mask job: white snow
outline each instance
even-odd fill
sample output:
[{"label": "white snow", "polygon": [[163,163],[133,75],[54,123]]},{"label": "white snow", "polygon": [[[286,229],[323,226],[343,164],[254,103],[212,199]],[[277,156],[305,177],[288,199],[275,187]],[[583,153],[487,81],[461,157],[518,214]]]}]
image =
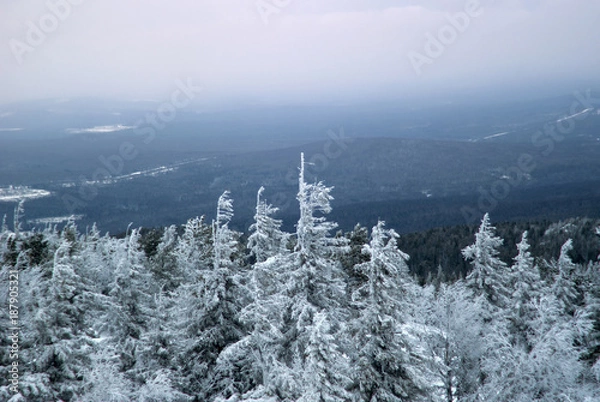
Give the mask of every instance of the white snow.
[{"label": "white snow", "polygon": [[210,159],[205,157],[197,159],[179,162],[175,163],[170,166],[161,166],[134,172],[127,174],[116,176],[112,176],[104,180],[89,180],[80,183],[72,182],[67,182],[61,183],[61,187],[66,188],[76,187],[78,184],[93,185],[108,185],[117,183],[122,181],[151,176],[152,177],[176,171],[180,166],[203,161]]},{"label": "white snow", "polygon": [[72,128],[66,129],[66,132],[70,134],[94,133],[108,133],[121,131],[135,128],[135,126],[127,126],[119,124],[115,125],[96,126],[91,128]]},{"label": "white snow", "polygon": [[17,202],[23,200],[27,200],[47,197],[53,194],[48,191],[40,189],[33,189],[29,187],[25,186],[11,186],[3,188],[0,188],[0,202]]},{"label": "white snow", "polygon": [[[139,171],[133,172],[128,174],[116,176],[103,180],[89,180],[85,181],[85,185],[104,185],[111,184],[127,180],[131,180],[139,177],[150,176],[157,176],[157,175],[175,171],[179,167],[172,167],[160,166],[160,167]],[[72,187],[75,183],[64,183],[62,187]]]},{"label": "white snow", "polygon": [[485,140],[494,138],[503,136],[509,134],[510,132],[506,131],[508,132],[504,132],[498,133],[484,137],[482,138]]},{"label": "white snow", "polygon": [[83,215],[71,215],[67,216],[62,216],[52,217],[40,218],[29,220],[28,219],[28,223],[37,224],[52,224],[66,222],[70,220],[76,221],[81,219],[85,216]]},{"label": "white snow", "polygon": [[567,116],[557,120],[556,122],[559,123],[576,117],[587,113],[593,110],[593,108],[587,108],[587,109],[569,116]]}]

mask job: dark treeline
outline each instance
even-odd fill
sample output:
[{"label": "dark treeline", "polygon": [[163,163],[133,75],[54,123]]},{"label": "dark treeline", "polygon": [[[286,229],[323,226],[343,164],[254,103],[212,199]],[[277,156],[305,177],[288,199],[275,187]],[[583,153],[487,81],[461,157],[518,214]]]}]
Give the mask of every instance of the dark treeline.
[{"label": "dark treeline", "polygon": [[[531,251],[539,263],[558,257],[561,245],[569,239],[573,239],[573,250],[569,253],[575,263],[582,264],[588,261],[595,260],[600,253],[600,237],[595,233],[595,228],[600,226],[600,220],[587,218],[575,218],[556,222],[546,221],[520,222],[501,222],[496,225],[498,236],[504,240],[503,244],[499,249],[501,259],[508,262],[517,255],[516,245],[520,242],[523,231],[528,231],[528,239],[531,246]],[[471,226],[463,225],[459,226],[435,228],[423,232],[403,234],[398,241],[399,247],[410,255],[409,268],[416,275],[420,281],[425,281],[438,273],[438,267],[441,267],[447,280],[454,280],[465,277],[471,269],[471,264],[462,257],[461,250],[473,241],[473,235],[478,231],[478,226]]]}]

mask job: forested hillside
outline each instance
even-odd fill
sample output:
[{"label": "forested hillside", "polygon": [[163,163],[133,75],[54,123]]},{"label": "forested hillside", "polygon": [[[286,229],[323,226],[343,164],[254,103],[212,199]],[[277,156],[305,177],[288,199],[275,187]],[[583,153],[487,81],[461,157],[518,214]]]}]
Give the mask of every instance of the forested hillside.
[{"label": "forested hillside", "polygon": [[[11,229],[4,223],[0,231],[1,284],[0,401],[210,401],[221,402],[330,401],[420,401],[437,402],[468,401],[597,401],[600,397],[600,263],[592,247],[596,223],[588,220],[527,227],[505,225],[497,232],[486,213],[475,233],[465,226],[446,238],[445,254],[456,250],[455,254],[441,259],[433,237],[444,238],[443,229],[403,238],[381,221],[369,230],[357,226],[351,233],[336,232],[336,224],[325,218],[331,210],[332,188],[305,179],[303,156],[296,192],[301,214],[293,233],[284,232],[275,207],[265,201],[262,188],[258,189],[254,222],[246,235],[229,228],[235,206],[227,191],[217,200],[216,218],[210,223],[201,217],[190,219],[182,230],[173,225],[158,233],[161,238],[143,237],[139,229],[129,229],[124,237],[103,236],[95,226],[82,231],[72,222],[61,230],[51,227],[35,233],[21,230],[22,206],[17,206]],[[439,274],[415,279],[421,258],[428,268],[439,266]],[[418,251],[417,256],[404,253],[405,247]]]}]

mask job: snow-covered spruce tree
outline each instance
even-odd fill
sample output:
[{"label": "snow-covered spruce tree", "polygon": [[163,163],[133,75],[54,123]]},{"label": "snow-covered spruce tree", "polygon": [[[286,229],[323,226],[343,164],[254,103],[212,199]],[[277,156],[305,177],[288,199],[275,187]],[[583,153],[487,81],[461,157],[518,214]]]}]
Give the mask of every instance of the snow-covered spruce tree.
[{"label": "snow-covered spruce tree", "polygon": [[[245,394],[244,398],[250,400],[275,395],[278,386],[271,382],[272,377],[282,377],[282,366],[277,367],[277,356],[281,355],[282,346],[280,341],[283,336],[279,331],[279,326],[282,319],[282,312],[289,303],[287,295],[281,294],[284,277],[291,264],[290,254],[285,247],[289,234],[280,231],[281,221],[271,217],[278,209],[267,203],[262,197],[265,187],[261,187],[257,194],[255,221],[250,228],[251,233],[247,245],[250,254],[255,260],[246,276],[245,287],[252,300],[243,310],[240,318],[248,328],[249,334],[223,352],[219,359],[219,370],[223,372],[237,369],[238,373],[232,373],[236,380],[238,392]],[[241,373],[245,379],[245,384],[238,378]],[[259,388],[252,389],[255,385]]]},{"label": "snow-covered spruce tree", "polygon": [[230,197],[229,191],[225,191],[219,198],[218,202],[216,218],[213,222],[213,243],[214,249],[213,266],[215,270],[232,268],[235,264],[235,260],[238,255],[239,249],[239,234],[228,227],[234,213],[233,208],[233,201]]},{"label": "snow-covered spruce tree", "polygon": [[238,350],[250,350],[255,360],[255,367],[259,369],[257,386],[239,398],[246,401],[297,400],[307,393],[307,384],[303,383],[304,373],[308,373],[308,350],[315,316],[320,313],[328,314],[329,332],[338,343],[332,351],[341,355],[343,351],[338,349],[343,319],[348,315],[343,307],[345,301],[345,286],[340,258],[347,242],[345,239],[331,237],[329,232],[337,226],[327,220],[321,215],[330,212],[331,189],[320,182],[312,184],[306,183],[304,157],[302,153],[299,180],[299,189],[297,197],[300,204],[300,217],[296,229],[297,245],[292,253],[283,252],[253,265],[248,281],[249,293],[253,295],[253,300],[245,307],[241,316],[251,333],[241,341]]},{"label": "snow-covered spruce tree", "polygon": [[265,261],[268,258],[274,256],[282,251],[286,244],[287,236],[280,230],[282,221],[272,217],[279,209],[274,207],[261,198],[264,191],[264,186],[258,190],[257,197],[256,211],[254,217],[255,222],[250,227],[251,234],[248,239],[247,247],[250,251],[250,255],[254,257],[258,263]]},{"label": "snow-covered spruce tree", "polygon": [[148,374],[144,375],[144,380],[146,384],[154,378],[155,373],[160,372],[169,378],[169,382],[174,387],[169,391],[173,394],[177,394],[175,385],[181,383],[180,372],[176,360],[178,332],[173,329],[174,321],[172,318],[173,312],[177,310],[176,300],[170,294],[163,291],[158,291],[154,296],[154,300],[153,304],[155,308],[151,316],[148,317],[148,321],[146,328],[143,332],[139,343],[137,364],[138,370]]},{"label": "snow-covered spruce tree", "polygon": [[293,357],[290,352],[290,345],[296,333],[296,328],[291,321],[291,310],[292,300],[287,291],[286,284],[290,273],[294,268],[294,258],[288,252],[270,257],[266,261],[254,263],[247,275],[246,288],[251,300],[243,309],[240,316],[249,333],[239,341],[225,350],[220,357],[220,370],[225,371],[228,367],[245,376],[245,387],[241,387],[243,381],[237,381],[239,390],[230,400],[235,401],[279,401],[280,397],[299,398],[301,387],[298,376],[302,367],[293,367]]},{"label": "snow-covered spruce tree", "polygon": [[[321,181],[309,185],[305,179],[304,154],[301,154],[301,164],[299,178],[299,190],[297,196],[300,208],[300,216],[296,229],[297,246],[280,278],[282,295],[287,299],[281,310],[282,321],[276,326],[284,336],[281,340],[283,348],[278,360],[285,366],[294,370],[308,370],[306,363],[306,348],[309,343],[312,326],[316,313],[327,312],[333,335],[339,330],[344,317],[343,307],[345,294],[345,286],[341,264],[339,258],[342,252],[346,250],[347,241],[343,238],[332,238],[329,232],[337,227],[335,223],[327,221],[323,215],[331,211],[331,187],[326,187]],[[285,397],[298,399],[303,393],[304,389],[290,390],[291,394]],[[285,383],[281,377],[275,381]],[[282,371],[283,377],[288,376]]]},{"label": "snow-covered spruce tree", "polygon": [[14,269],[12,263],[13,258],[9,257],[9,242],[13,235],[6,222],[6,215],[4,215],[0,229],[0,283],[5,284],[0,291],[0,304],[7,307],[0,311],[0,333],[8,335],[0,337],[0,396],[5,397],[6,400],[10,394],[8,390],[10,375],[8,371],[10,368],[11,362],[9,358],[10,348],[12,342],[9,338],[10,317],[8,305],[9,307],[10,279],[14,280],[14,277],[10,278],[9,270]]},{"label": "snow-covered spruce tree", "polygon": [[421,306],[416,307],[421,310],[429,331],[424,338],[430,357],[429,361],[433,363],[432,371],[436,374],[433,383],[442,385],[434,394],[438,394],[443,402],[453,402],[457,400],[468,400],[477,394],[481,372],[480,362],[484,346],[482,337],[483,329],[482,311],[483,295],[473,300],[471,292],[465,285],[463,281],[459,281],[453,284],[440,283],[437,293],[433,284],[424,289],[427,299]]},{"label": "snow-covered spruce tree", "polygon": [[23,199],[17,203],[17,205],[14,210],[13,221],[13,230],[17,238],[19,235],[22,229],[22,219],[24,215],[24,206],[25,200]]},{"label": "snow-covered spruce tree", "polygon": [[30,362],[23,371],[28,373],[21,387],[24,396],[29,400],[44,400],[49,397],[53,400],[73,401],[84,392],[83,373],[90,363],[89,358],[93,346],[91,330],[87,312],[91,309],[89,292],[84,281],[76,270],[78,266],[78,255],[72,250],[73,244],[68,237],[63,237],[62,242],[54,254],[50,277],[42,271],[35,275],[36,267],[29,267],[35,277],[28,278],[39,285],[29,296],[25,302],[24,313],[32,315],[26,319],[27,330],[23,332],[23,361]]},{"label": "snow-covered spruce tree", "polygon": [[9,251],[9,239],[13,238],[14,236],[13,232],[9,230],[7,223],[7,218],[5,214],[2,221],[2,223],[0,226],[0,263],[3,264],[8,261],[6,253]]},{"label": "snow-covered spruce tree", "polygon": [[332,210],[330,202],[333,198],[330,194],[334,187],[326,187],[322,182],[318,182],[311,184],[307,183],[305,177],[305,168],[304,155],[302,152],[301,157],[301,164],[299,178],[299,190],[297,196],[300,208],[300,217],[296,227],[297,244],[296,249],[300,257],[302,262],[316,258],[331,257],[338,256],[340,247],[347,245],[347,240],[340,238],[334,238],[330,237],[330,232],[337,228],[337,224],[333,222],[329,222],[322,214],[328,214]]},{"label": "snow-covered spruce tree", "polygon": [[120,364],[120,356],[115,347],[108,342],[108,339],[102,339],[95,347],[95,351],[90,356],[90,366],[86,368],[84,376],[85,378],[85,392],[79,400],[87,402],[128,402],[134,399],[134,388],[132,382],[125,377],[124,373],[120,372],[119,368]]},{"label": "snow-covered spruce tree", "polygon": [[188,220],[184,227],[184,231],[181,237],[179,237],[174,252],[178,269],[184,279],[184,283],[196,283],[199,279],[199,273],[213,267],[213,240],[212,227],[205,222],[204,216]]},{"label": "snow-covered spruce tree", "polygon": [[585,308],[577,305],[577,291],[574,279],[575,266],[568,255],[573,243],[569,240],[562,246],[559,260],[549,264],[551,269],[558,272],[554,283],[544,287],[535,286],[538,277],[524,237],[518,246],[519,252],[512,269],[515,280],[515,290],[506,317],[500,317],[495,325],[490,325],[486,334],[486,350],[482,362],[487,376],[481,388],[481,396],[487,401],[519,401],[594,400],[600,396],[598,387],[594,388],[585,378],[589,372],[583,359],[584,343],[593,328]]},{"label": "snow-covered spruce tree", "polygon": [[180,268],[177,258],[176,251],[178,244],[177,233],[177,229],[175,225],[171,225],[164,230],[154,256],[151,258],[150,265],[154,280],[163,291],[171,291],[177,288],[184,280],[184,274]]},{"label": "snow-covered spruce tree", "polygon": [[351,395],[346,389],[350,384],[351,380],[349,375],[350,371],[348,358],[340,353],[339,349],[331,330],[326,313],[320,312],[314,315],[312,324],[309,328],[310,335],[305,351],[305,367],[303,379],[305,386],[302,396],[297,400],[301,402],[341,402],[351,400]]},{"label": "snow-covered spruce tree", "polygon": [[202,401],[212,400],[227,388],[228,379],[218,378],[216,371],[217,360],[221,352],[228,346],[238,341],[243,336],[243,329],[238,317],[244,297],[238,281],[240,267],[236,258],[238,251],[238,233],[229,228],[230,221],[233,216],[233,204],[227,191],[219,198],[216,218],[213,224],[213,260],[210,266],[200,267],[196,281],[184,284],[178,288],[175,305],[178,313],[176,326],[178,330],[177,352],[182,381],[182,391]]},{"label": "snow-covered spruce tree", "polygon": [[[340,237],[331,237],[330,232],[338,227],[336,223],[327,221],[323,215],[331,212],[330,202],[333,198],[330,194],[332,187],[327,187],[321,182],[308,184],[305,180],[304,154],[301,154],[301,165],[299,177],[299,190],[297,196],[300,208],[300,217],[296,227],[297,246],[293,254],[294,262],[294,268],[290,273],[290,277],[285,279],[294,296],[304,297],[306,301],[317,309],[331,309],[339,307],[345,296],[345,285],[343,281],[343,272],[340,261],[341,254],[348,251],[347,239]],[[338,317],[330,317],[334,323]],[[300,309],[295,312],[300,313]]]},{"label": "snow-covered spruce tree", "polygon": [[371,242],[362,249],[371,259],[357,267],[368,278],[366,283],[354,293],[353,297],[360,309],[360,316],[353,324],[355,350],[352,363],[357,400],[373,402],[378,401],[417,401],[424,397],[427,384],[424,378],[420,376],[419,358],[413,354],[414,347],[405,332],[401,330],[408,317],[407,308],[410,302],[408,298],[408,288],[410,280],[407,263],[408,255],[399,250],[396,242],[397,234],[392,230],[385,230],[383,221],[379,221],[372,231]]},{"label": "snow-covered spruce tree", "polygon": [[[38,350],[46,350],[38,344],[43,335],[39,333],[40,320],[46,319],[47,310],[53,301],[51,289],[56,248],[46,250],[47,258],[33,258],[27,244],[31,245],[32,241],[42,244],[47,242],[43,234],[34,233],[30,236],[22,233],[18,237],[4,225],[3,232],[0,236],[0,249],[5,249],[0,258],[0,282],[7,285],[0,290],[0,304],[5,305],[7,310],[0,311],[0,331],[7,335],[0,338],[0,400],[7,400],[14,395],[14,400],[51,400],[55,398],[55,389],[51,387],[49,374],[41,371],[37,364]],[[20,393],[15,395],[8,387],[9,369],[14,360],[9,358],[9,354],[14,353],[11,347],[12,340],[9,336],[14,332],[8,329],[13,326],[9,318],[15,318],[9,314],[10,292],[15,280],[18,280],[18,294],[19,308],[18,312],[19,336],[18,354],[20,375],[19,382]],[[65,239],[53,241],[58,247]],[[15,278],[15,270],[19,276]],[[43,325],[48,325],[49,319]],[[42,327],[44,331],[49,330]]]},{"label": "snow-covered spruce tree", "polygon": [[125,238],[115,243],[110,263],[114,268],[112,281],[109,285],[108,297],[102,298],[104,313],[102,319],[98,326],[99,335],[110,337],[112,342],[121,353],[121,361],[120,370],[126,372],[128,376],[136,385],[144,383],[148,373],[144,373],[144,368],[137,365],[141,343],[141,336],[147,328],[147,324],[153,313],[154,308],[152,295],[154,291],[150,273],[147,268],[144,254],[139,245],[140,234],[138,230],[133,230]]},{"label": "snow-covered spruce tree", "polygon": [[114,274],[118,263],[115,256],[124,253],[120,250],[122,242],[108,235],[101,236],[95,224],[85,235],[81,236],[78,254],[79,268],[82,279],[88,283],[93,292],[93,304],[98,307],[89,312],[93,314],[93,328],[98,329],[100,324],[104,319],[104,314],[100,307],[104,305],[105,300],[111,289],[115,278]]},{"label": "snow-covered spruce tree", "polygon": [[4,216],[3,214],[2,224],[0,224],[0,234],[4,234],[8,232],[9,231],[7,222],[7,218],[6,213]]},{"label": "snow-covered spruce tree", "polygon": [[572,240],[568,239],[562,246],[559,258],[557,262],[558,273],[552,287],[552,291],[562,311],[566,314],[573,314],[577,305],[578,300],[578,296],[577,286],[575,282],[575,271],[577,267],[573,262],[568,254],[573,249]]},{"label": "snow-covered spruce tree", "polygon": [[503,307],[507,306],[509,290],[505,287],[509,279],[506,264],[497,257],[499,253],[498,248],[503,245],[503,240],[495,235],[495,227],[491,225],[489,215],[486,213],[483,218],[479,229],[475,236],[475,243],[463,249],[462,254],[466,260],[470,260],[473,268],[466,278],[466,283],[468,287],[472,289],[477,296],[483,294],[492,306],[497,307]]},{"label": "snow-covered spruce tree", "polygon": [[514,258],[514,262],[510,269],[511,277],[510,284],[511,294],[507,311],[507,318],[511,327],[511,332],[522,342],[526,342],[526,336],[532,329],[528,326],[531,324],[534,314],[532,301],[538,298],[540,294],[541,280],[538,267],[536,266],[529,250],[530,247],[527,239],[528,233],[526,230],[522,235],[522,239],[517,245],[518,255]]},{"label": "snow-covered spruce tree", "polygon": [[363,227],[359,224],[356,224],[353,230],[346,234],[349,249],[348,252],[342,255],[341,260],[348,285],[348,293],[350,294],[365,283],[367,279],[364,274],[356,270],[355,267],[369,260],[369,257],[362,252],[364,245],[368,244],[370,236],[368,228]]},{"label": "snow-covered spruce tree", "polygon": [[600,265],[597,260],[588,262],[584,277],[584,284],[582,291],[585,296],[585,311],[593,323],[593,329],[587,338],[585,345],[587,350],[583,358],[593,366],[593,373],[600,388]]},{"label": "snow-covered spruce tree", "polygon": [[[229,346],[220,354],[216,370],[219,377],[232,379],[228,388],[221,397],[230,396],[230,400],[266,400],[273,397],[280,385],[276,385],[275,381],[284,377],[293,378],[293,373],[283,374],[289,368],[278,363],[277,356],[281,355],[282,346],[280,341],[283,336],[278,329],[282,314],[289,301],[287,295],[281,294],[282,288],[281,280],[286,275],[292,260],[289,251],[284,247],[290,235],[281,231],[281,221],[271,217],[278,210],[262,199],[263,187],[258,190],[255,223],[249,228],[253,232],[249,237],[247,248],[255,261],[245,275],[244,286],[251,299],[241,312],[240,319],[246,326],[248,333],[236,343]],[[286,389],[296,387],[281,386]]]},{"label": "snow-covered spruce tree", "polygon": [[596,400],[600,395],[599,388],[585,382],[585,375],[588,369],[581,358],[582,351],[581,340],[591,331],[592,323],[580,310],[572,316],[565,315],[562,311],[560,304],[554,295],[548,294],[532,300],[534,316],[529,326],[531,330],[527,337],[527,343],[515,343],[509,327],[504,324],[505,320],[490,328],[485,339],[487,348],[482,360],[482,364],[487,375],[480,392],[482,400],[493,402],[510,401],[587,401]]}]

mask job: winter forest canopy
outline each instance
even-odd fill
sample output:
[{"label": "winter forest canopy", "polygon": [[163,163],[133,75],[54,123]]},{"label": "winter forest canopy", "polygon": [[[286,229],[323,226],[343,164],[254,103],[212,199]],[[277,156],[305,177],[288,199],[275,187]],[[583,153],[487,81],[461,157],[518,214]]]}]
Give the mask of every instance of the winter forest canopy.
[{"label": "winter forest canopy", "polygon": [[[472,269],[464,279],[448,281],[441,272],[422,286],[411,276],[407,263],[409,256],[397,247],[398,234],[381,221],[369,231],[359,226],[351,233],[335,232],[337,225],[324,217],[331,211],[332,187],[306,181],[302,156],[297,197],[301,213],[294,233],[283,232],[276,208],[265,201],[263,188],[258,189],[255,219],[247,236],[230,228],[234,204],[227,191],[218,199],[216,219],[210,224],[201,217],[190,219],[183,228],[167,227],[154,250],[145,250],[139,229],[130,229],[123,239],[101,234],[95,226],[81,234],[72,221],[62,230],[52,227],[32,233],[21,230],[22,203],[16,209],[12,231],[4,222],[0,232],[2,303],[0,354],[0,401],[78,401],[101,402],[134,401],[302,402],[365,401],[371,402],[444,401],[600,401],[600,262],[574,263],[570,255],[574,241],[565,241],[556,260],[531,255],[527,232],[523,232],[512,262],[498,258],[503,244],[486,213],[471,245],[461,250]],[[5,334],[13,334],[9,305],[18,299],[18,341]],[[10,380],[15,360],[18,364],[18,387]],[[18,294],[8,284],[18,280]]]}]

